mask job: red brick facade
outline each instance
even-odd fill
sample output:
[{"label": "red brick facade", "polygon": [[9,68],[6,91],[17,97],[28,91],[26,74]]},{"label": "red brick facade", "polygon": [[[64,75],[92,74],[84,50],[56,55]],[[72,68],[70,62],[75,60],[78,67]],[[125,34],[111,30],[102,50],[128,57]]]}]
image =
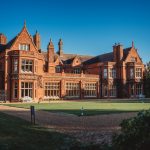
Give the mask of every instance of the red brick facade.
[{"label": "red brick facade", "polygon": [[63,42],[60,38],[58,45],[59,51],[55,53],[54,46],[51,39],[47,48],[47,52],[42,51],[40,47],[41,41],[39,33],[36,33],[33,37],[29,34],[25,24],[22,31],[15,37],[7,43],[7,38],[2,34],[0,34],[0,90],[4,90],[7,95],[6,99],[10,101],[17,101],[25,97],[30,97],[35,100],[56,98],[71,99],[99,98],[115,98],[136,97],[143,94],[143,79],[144,65],[135,48],[132,42],[132,47],[125,49],[119,44],[115,44],[113,47],[113,52],[93,57],[94,56],[89,56],[70,54],[65,54],[63,50]]}]

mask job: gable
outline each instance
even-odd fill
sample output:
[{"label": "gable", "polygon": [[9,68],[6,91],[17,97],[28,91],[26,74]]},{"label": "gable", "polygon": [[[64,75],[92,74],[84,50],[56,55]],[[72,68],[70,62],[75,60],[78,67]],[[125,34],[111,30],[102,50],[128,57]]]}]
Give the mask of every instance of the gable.
[{"label": "gable", "polygon": [[73,59],[72,66],[77,66],[81,65],[81,61],[79,57],[76,57]]},{"label": "gable", "polygon": [[19,45],[21,44],[25,44],[29,45],[29,51],[38,51],[34,43],[33,42],[32,38],[28,32],[26,26],[24,26],[22,30],[18,35],[19,36],[16,36],[15,40],[13,42],[12,44],[11,42],[10,49],[17,50],[19,50]]},{"label": "gable", "polygon": [[141,58],[140,58],[138,53],[136,49],[135,48],[131,48],[131,50],[129,51],[127,56],[125,60],[127,62],[133,62],[135,60],[136,63],[142,63],[142,62]]},{"label": "gable", "polygon": [[62,61],[57,57],[55,61],[55,65],[63,65]]}]

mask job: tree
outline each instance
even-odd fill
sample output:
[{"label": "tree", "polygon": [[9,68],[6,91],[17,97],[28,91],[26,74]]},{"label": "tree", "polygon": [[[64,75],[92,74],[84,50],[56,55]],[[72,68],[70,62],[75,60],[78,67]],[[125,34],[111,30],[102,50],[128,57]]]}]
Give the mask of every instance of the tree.
[{"label": "tree", "polygon": [[148,111],[143,111],[139,112],[137,116],[133,118],[125,120],[121,123],[121,133],[117,135],[116,134],[113,138],[112,144],[112,148],[115,150],[149,150],[150,148],[150,110],[146,110]]},{"label": "tree", "polygon": [[150,97],[150,63],[149,61],[146,65],[145,72],[144,86],[144,94],[147,96],[145,97]]}]

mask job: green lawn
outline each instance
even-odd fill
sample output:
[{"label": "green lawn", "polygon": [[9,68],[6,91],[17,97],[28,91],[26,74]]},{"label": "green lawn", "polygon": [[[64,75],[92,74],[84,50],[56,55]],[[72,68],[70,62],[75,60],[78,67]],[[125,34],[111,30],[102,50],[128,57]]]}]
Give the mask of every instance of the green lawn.
[{"label": "green lawn", "polygon": [[72,149],[69,147],[74,147],[79,144],[72,138],[66,135],[52,131],[49,130],[38,126],[33,126],[28,122],[18,118],[1,113],[0,114],[0,150],[59,150],[59,149],[63,150]]},{"label": "green lawn", "polygon": [[81,114],[81,110],[82,106],[84,110],[84,115],[88,115],[105,114],[119,113],[126,112],[137,112],[137,111],[150,109],[150,101],[144,102],[144,103],[140,101],[119,101],[108,102],[108,101],[103,102],[101,101],[69,101],[67,102],[62,102],[64,103],[59,102],[53,103],[49,103],[31,104],[27,103],[19,104],[8,104],[6,105],[17,107],[30,108],[31,105],[34,105],[36,110],[43,110],[53,112],[61,112],[65,113],[74,114],[80,116]]}]

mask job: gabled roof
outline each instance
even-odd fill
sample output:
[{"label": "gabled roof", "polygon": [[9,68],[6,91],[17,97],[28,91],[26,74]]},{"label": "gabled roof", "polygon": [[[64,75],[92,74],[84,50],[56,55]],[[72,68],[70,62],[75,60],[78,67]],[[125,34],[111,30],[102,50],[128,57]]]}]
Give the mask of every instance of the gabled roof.
[{"label": "gabled roof", "polygon": [[130,47],[125,49],[124,48],[123,55],[123,62],[127,57],[128,55],[130,50],[131,50],[132,47]]}]

